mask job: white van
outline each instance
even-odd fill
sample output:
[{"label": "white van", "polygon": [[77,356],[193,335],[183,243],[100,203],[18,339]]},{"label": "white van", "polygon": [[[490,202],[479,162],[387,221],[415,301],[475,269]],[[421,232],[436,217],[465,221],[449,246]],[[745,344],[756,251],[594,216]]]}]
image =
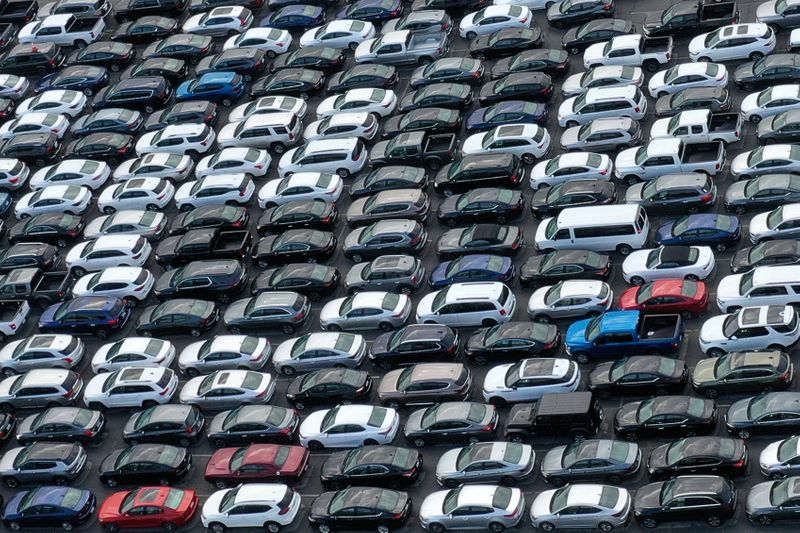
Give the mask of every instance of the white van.
[{"label": "white van", "polygon": [[786,265],[784,266],[765,266],[757,267],[748,273],[728,275],[720,280],[717,289],[717,305],[722,313],[731,313],[740,308],[748,306],[775,305],[800,305],[800,265]]},{"label": "white van", "polygon": [[564,249],[586,249],[594,251],[616,251],[623,255],[628,255],[633,249],[641,249],[646,243],[650,229],[650,223],[644,208],[638,205],[629,204],[565,208],[556,217],[544,219],[537,227],[534,244],[536,250],[546,252]]},{"label": "white van", "polygon": [[268,148],[279,154],[284,153],[287,147],[295,145],[302,138],[302,121],[294,112],[280,112],[274,113],[256,114],[238,122],[232,122],[222,127],[217,138],[217,143],[220,148],[237,147]]}]

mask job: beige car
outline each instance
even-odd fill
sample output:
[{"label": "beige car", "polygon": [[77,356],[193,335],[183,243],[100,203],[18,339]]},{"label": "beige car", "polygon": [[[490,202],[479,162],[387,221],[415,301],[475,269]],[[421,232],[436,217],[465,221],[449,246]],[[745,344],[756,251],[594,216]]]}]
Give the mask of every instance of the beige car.
[{"label": "beige car", "polygon": [[470,370],[460,363],[420,363],[407,367],[388,372],[382,379],[378,387],[378,395],[382,404],[396,409],[409,405],[429,404],[446,401],[463,401],[469,398],[472,382]]}]

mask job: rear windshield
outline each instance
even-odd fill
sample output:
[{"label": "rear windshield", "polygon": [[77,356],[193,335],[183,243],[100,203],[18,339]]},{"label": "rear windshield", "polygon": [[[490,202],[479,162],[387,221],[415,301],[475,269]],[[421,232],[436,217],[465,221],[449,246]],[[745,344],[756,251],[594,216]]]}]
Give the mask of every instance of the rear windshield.
[{"label": "rear windshield", "polygon": [[388,412],[386,408],[378,407],[373,407],[372,412],[366,424],[373,427],[381,427],[381,426],[386,418]]},{"label": "rear windshield", "polygon": [[261,385],[263,380],[263,376],[256,372],[247,372],[247,373],[242,383],[242,388],[250,390],[255,390]]},{"label": "rear windshield", "polygon": [[497,509],[505,509],[509,506],[513,493],[512,489],[507,487],[496,487],[494,495],[492,501],[492,506]]},{"label": "rear windshield", "polygon": [[160,378],[157,383],[158,386],[162,389],[166,389],[169,384],[172,377],[172,372],[165,370]]}]

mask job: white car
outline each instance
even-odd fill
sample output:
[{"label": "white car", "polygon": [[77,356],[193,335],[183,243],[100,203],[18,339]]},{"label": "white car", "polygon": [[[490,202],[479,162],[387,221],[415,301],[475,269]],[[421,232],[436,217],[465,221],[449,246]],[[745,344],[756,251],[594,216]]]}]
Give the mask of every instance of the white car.
[{"label": "white car", "polygon": [[86,406],[95,410],[120,407],[141,407],[145,408],[159,404],[169,403],[178,388],[178,377],[170,368],[160,367],[124,367],[111,373],[102,373],[93,377],[86,386],[83,399]]},{"label": "white car", "polygon": [[24,186],[28,179],[31,173],[30,168],[27,164],[15,158],[0,158],[0,189],[7,190],[17,190]]},{"label": "white car", "polygon": [[286,96],[265,96],[252,101],[238,106],[232,109],[228,117],[229,123],[241,121],[249,117],[257,114],[281,112],[292,112],[301,119],[305,117],[308,111],[307,103],[301,98]]},{"label": "white car", "polygon": [[384,331],[390,331],[405,324],[411,315],[412,307],[410,298],[406,295],[382,291],[364,291],[351,296],[335,299],[327,303],[320,312],[320,325],[323,330],[332,331],[367,329],[380,329]]},{"label": "white car", "polygon": [[268,361],[271,353],[271,345],[267,338],[243,335],[219,335],[207,340],[194,342],[183,349],[178,358],[178,367],[181,372],[191,377],[219,370],[239,369],[244,370],[261,370]]},{"label": "white car", "polygon": [[757,124],[763,119],[787,111],[800,108],[800,84],[785,84],[783,85],[775,85],[761,91],[747,95],[742,101],[740,108],[740,112],[743,118]]},{"label": "white car", "polygon": [[518,5],[525,6],[532,10],[546,10],[552,5],[556,3],[556,0],[493,0],[492,5]]},{"label": "white car", "polygon": [[639,67],[615,65],[610,65],[606,66],[599,66],[580,73],[568,76],[563,82],[561,88],[562,95],[566,98],[577,96],[586,92],[591,88],[604,87],[614,87],[632,85],[639,87],[643,85],[644,79],[643,70]]},{"label": "white car", "polygon": [[395,92],[389,89],[371,88],[350,89],[343,94],[335,95],[326,98],[316,107],[316,113],[318,118],[326,117],[343,112],[364,112],[373,113],[383,118],[392,114],[397,106],[398,100]]},{"label": "white car", "polygon": [[372,23],[360,20],[338,19],[318,27],[307,30],[300,38],[300,47],[327,47],[339,49],[349,48],[354,51],[361,42],[375,37],[376,31]]},{"label": "white car", "polygon": [[487,35],[508,28],[530,28],[533,22],[533,17],[530,9],[520,5],[490,5],[476,12],[470,13],[463,17],[459,25],[459,36],[471,40],[480,35]]},{"label": "white car", "polygon": [[800,229],[800,203],[789,203],[766,212],[756,214],[751,219],[748,229],[750,242],[756,244],[769,240],[782,239],[797,239]]},{"label": "white car", "polygon": [[221,409],[235,408],[244,405],[268,404],[274,393],[276,382],[269,373],[235,369],[233,370],[218,370],[206,376],[199,376],[192,378],[183,385],[180,392],[180,403],[197,406],[202,409],[216,410]]},{"label": "white car", "polygon": [[93,240],[82,242],[72,247],[66,256],[65,265],[74,275],[80,277],[89,272],[94,272],[116,266],[137,266],[142,267],[147,263],[152,251],[152,247],[144,237],[133,235],[104,235]]},{"label": "white car", "polygon": [[8,139],[20,134],[27,133],[51,133],[61,140],[69,129],[69,120],[63,115],[45,112],[31,112],[4,123],[0,127],[0,139]]},{"label": "white car", "polygon": [[543,127],[532,124],[509,124],[495,127],[488,131],[471,135],[463,142],[462,153],[467,154],[502,153],[510,153],[518,156],[527,164],[533,164],[535,160],[546,155],[550,149],[551,138],[549,134]]},{"label": "white car", "polygon": [[39,95],[28,98],[19,103],[16,109],[16,116],[20,117],[27,113],[38,112],[42,112],[65,115],[71,119],[76,117],[82,113],[87,104],[87,98],[83,93],[72,90],[49,90]]},{"label": "white car", "polygon": [[73,297],[86,296],[101,296],[116,297],[122,299],[131,307],[146,300],[153,288],[155,279],[151,272],[141,267],[132,267],[114,266],[95,273],[86,274],[76,281],[72,289]]},{"label": "white car", "polygon": [[305,128],[303,136],[306,141],[321,139],[331,139],[357,137],[367,141],[373,140],[377,134],[380,127],[378,120],[374,114],[366,112],[350,112],[338,113],[312,122]]},{"label": "white car", "polygon": [[69,185],[84,186],[95,191],[105,184],[112,174],[108,163],[99,161],[83,159],[67,159],[57,164],[48,166],[40,169],[31,176],[29,187],[35,191],[53,185]]},{"label": "white car", "polygon": [[229,147],[222,150],[212,155],[206,156],[199,161],[195,169],[195,177],[199,179],[213,175],[240,173],[248,174],[254,177],[265,177],[272,161],[269,151],[263,149],[244,147]]},{"label": "white car", "polygon": [[240,6],[233,5],[214,8],[207,12],[194,15],[186,19],[182,26],[182,33],[195,33],[204,35],[221,36],[232,36],[241,32],[247,29],[252,25],[254,17],[249,9]]},{"label": "white car", "polygon": [[260,114],[252,115],[238,122],[230,122],[221,128],[217,137],[217,143],[220,148],[235,147],[249,147],[265,149],[270,148],[277,153],[283,153],[287,145],[295,145],[299,140],[302,125],[301,120],[290,112]]},{"label": "white car", "polygon": [[543,491],[536,496],[531,506],[529,517],[535,529],[543,531],[552,531],[556,529],[574,529],[610,531],[617,528],[624,528],[629,522],[634,500],[627,489],[611,485],[576,483],[561,488]]},{"label": "white car", "polygon": [[146,133],[140,136],[136,144],[136,153],[140,156],[150,153],[169,153],[181,155],[196,156],[208,152],[213,146],[216,139],[216,134],[213,128],[206,124],[195,124],[187,123],[170,125],[163,129],[158,131]]},{"label": "white car", "polygon": [[282,528],[291,526],[301,508],[301,495],[284,484],[272,483],[246,483],[233,488],[219,490],[209,495],[203,504],[200,516],[202,526],[213,532],[223,532],[229,529],[246,528],[277,532]]},{"label": "white car", "polygon": [[241,48],[257,48],[263,50],[269,58],[273,58],[280,54],[288,52],[291,46],[293,39],[289,31],[274,28],[264,27],[250,28],[243,32],[232,36],[224,42],[223,49],[224,51]]},{"label": "white car", "polygon": [[317,199],[326,201],[330,203],[336,203],[344,188],[343,180],[338,175],[314,172],[300,172],[282,179],[273,179],[263,185],[258,194],[258,203],[261,210],[297,200],[312,200]]},{"label": "white car", "polygon": [[175,194],[175,203],[180,211],[189,211],[199,206],[225,204],[232,204],[245,205],[250,201],[255,191],[255,186],[252,179],[245,173],[236,174],[221,174],[203,177],[196,181],[192,181],[182,184]]},{"label": "white car", "polygon": [[730,172],[733,178],[738,181],[750,179],[764,174],[783,173],[800,173],[800,144],[776,144],[768,146],[763,146],[739,154],[732,159],[730,166]]},{"label": "white car", "polygon": [[176,350],[171,342],[158,339],[133,336],[114,342],[105,344],[98,348],[91,360],[92,371],[96,374],[116,371],[126,367],[160,367],[169,368],[175,358]]},{"label": "white car", "polygon": [[278,163],[278,174],[282,177],[286,177],[295,173],[308,172],[335,173],[341,177],[346,178],[361,171],[368,163],[368,151],[362,141],[355,137],[344,139],[321,139],[310,141],[299,147],[291,149],[284,153]]},{"label": "white car", "polygon": [[175,182],[180,182],[189,177],[194,166],[193,160],[187,155],[175,154],[164,152],[146,154],[139,158],[131,159],[123,162],[114,170],[113,177],[114,181],[125,181],[137,177],[153,177],[169,179]]},{"label": "white car", "polygon": [[500,282],[458,282],[438,291],[434,291],[424,296],[417,305],[416,320],[417,324],[439,324],[454,327],[477,326],[492,326],[513,320],[516,310],[516,297],[509,287]]},{"label": "white car", "polygon": [[685,89],[695,87],[726,87],[728,82],[728,73],[725,66],[714,63],[684,63],[655,73],[648,82],[648,90],[651,97],[656,98],[674,94]]},{"label": "white car", "polygon": [[[719,310],[724,313],[731,313],[738,309],[746,306],[767,305],[783,305],[794,301],[794,290],[797,279],[800,274],[800,264],[784,265],[758,266],[746,273],[732,274],[722,277],[717,284],[716,293],[716,303]],[[792,284],[792,291],[787,290],[786,284]]]},{"label": "white car", "polygon": [[609,310],[613,302],[614,293],[607,283],[599,280],[566,279],[551,286],[545,286],[537,288],[530,297],[527,310],[530,318],[535,321],[548,322],[555,319],[598,315]]},{"label": "white car", "polygon": [[90,207],[92,197],[90,188],[74,185],[51,185],[35,191],[28,193],[21,197],[14,207],[15,215],[19,219],[29,218],[38,214],[48,212],[58,212],[77,215],[82,213]]},{"label": "white car", "polygon": [[390,444],[395,437],[400,425],[400,417],[394,409],[369,405],[342,405],[329,409],[317,410],[304,418],[298,430],[299,439],[301,444],[311,450],[320,450],[324,448],[350,448],[368,445]]},{"label": "white car", "polygon": [[699,35],[693,38],[688,45],[689,56],[692,61],[715,62],[742,59],[758,60],[773,51],[776,45],[775,31],[768,24],[758,23],[746,23],[723,26],[711,32]]},{"label": "white car", "polygon": [[622,267],[622,274],[625,281],[634,285],[641,285],[648,282],[664,279],[682,278],[695,281],[708,278],[715,269],[715,258],[713,250],[708,246],[663,246],[655,249],[644,249],[634,251],[624,259]]},{"label": "white car", "polygon": [[574,392],[580,386],[581,374],[576,362],[567,358],[539,358],[523,359],[519,362],[504,364],[492,367],[485,375],[482,394],[485,401],[497,405],[503,405],[516,402],[527,402],[537,400],[544,394],[551,393]]},{"label": "white car", "polygon": [[427,494],[419,507],[419,520],[423,529],[435,532],[467,529],[490,532],[517,529],[525,513],[525,496],[520,488],[501,486],[497,484],[477,484],[475,485],[466,485],[456,488],[431,492]]},{"label": "white car", "polygon": [[587,152],[572,152],[559,155],[553,158],[539,162],[532,168],[530,176],[530,185],[535,190],[543,187],[547,187],[569,181],[589,179],[610,180],[613,173],[613,163],[609,155]]},{"label": "white car", "polygon": [[340,332],[314,332],[282,342],[276,349],[271,359],[276,371],[288,376],[294,375],[297,371],[306,371],[334,367],[340,367],[356,368],[362,363],[367,353],[367,344],[362,335]]},{"label": "white car", "polygon": [[19,76],[11,74],[0,74],[0,97],[7,98],[15,101],[21,99],[28,90],[30,86],[30,83],[25,76]]},{"label": "white car", "polygon": [[37,368],[58,368],[73,369],[81,362],[85,353],[85,343],[78,338],[71,335],[61,334],[35,334],[26,338],[7,343],[0,350],[0,370],[5,378]]},{"label": "white car", "polygon": [[150,211],[158,211],[166,207],[171,201],[175,193],[175,186],[165,179],[157,178],[137,178],[120,183],[113,184],[105,188],[100,194],[97,200],[98,209],[108,215],[113,214],[120,210],[127,209],[144,209]]},{"label": "white car", "polygon": [[720,315],[709,318],[702,324],[699,334],[699,344],[703,353],[710,357],[718,357],[726,353],[770,349],[785,350],[800,340],[800,325],[795,308],[790,305],[767,305],[763,306],[745,307],[733,313]]},{"label": "white car", "polygon": [[166,229],[168,220],[165,213],[140,210],[123,210],[111,215],[106,215],[98,217],[89,222],[84,229],[83,235],[84,239],[94,239],[104,235],[139,235],[149,239],[158,239]]}]

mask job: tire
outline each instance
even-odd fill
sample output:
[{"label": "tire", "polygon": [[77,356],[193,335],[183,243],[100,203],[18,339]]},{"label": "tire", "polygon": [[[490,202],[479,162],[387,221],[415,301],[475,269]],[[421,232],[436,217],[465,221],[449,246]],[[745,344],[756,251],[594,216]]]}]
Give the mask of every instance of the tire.
[{"label": "tire", "polygon": [[317,525],[317,528],[320,533],[330,533],[334,532],[330,525],[322,523],[324,524],[321,524]]},{"label": "tire", "polygon": [[661,91],[657,94],[657,98],[659,98],[669,95],[667,94],[670,94],[665,91]]},{"label": "tire", "polygon": [[314,451],[319,451],[323,449],[324,449],[324,445],[318,441],[314,440],[315,441],[310,441],[308,445],[308,449]]},{"label": "tire", "polygon": [[623,256],[627,256],[633,251],[630,245],[626,244],[621,244],[616,247],[616,250],[619,254]]},{"label": "tire", "polygon": [[[447,529],[442,525],[438,523],[431,523],[428,528],[431,533],[444,533]],[[459,485],[457,484],[454,486],[450,488],[455,488]]]},{"label": "tire", "polygon": [[753,124],[758,124],[763,119],[758,115],[751,115],[750,120]]},{"label": "tire", "polygon": [[177,528],[176,524],[172,522],[164,522],[166,523],[162,524],[162,528],[164,531],[171,532],[175,531]]},{"label": "tire", "polygon": [[15,375],[16,375],[16,371],[12,368],[2,368],[2,373],[4,377],[11,377]]},{"label": "tire", "polygon": [[770,350],[781,351],[785,351],[786,349],[785,347],[777,344],[772,344],[768,346],[769,351]]},{"label": "tire", "polygon": [[425,66],[433,62],[432,58],[428,56],[424,56],[419,58],[418,63],[419,66]]},{"label": "tire", "polygon": [[278,523],[273,521],[269,521],[264,524],[264,529],[265,529],[270,533],[278,533],[281,529],[282,526]]},{"label": "tire", "polygon": [[296,372],[296,371],[293,367],[289,366],[282,366],[281,369],[281,373],[286,376],[293,376]]},{"label": "tire", "polygon": [[783,474],[779,472],[773,472],[768,476],[770,480],[780,480],[785,478],[786,476]]},{"label": "tire", "polygon": [[720,242],[715,245],[715,249],[719,252],[721,253],[726,251],[727,249],[727,245],[721,242]]},{"label": "tire", "polygon": [[179,446],[186,448],[188,448],[192,443],[190,439],[185,437],[181,437],[178,442]]},{"label": "tire", "polygon": [[105,405],[98,402],[92,402],[88,404],[89,409],[95,410],[101,412],[105,410]]},{"label": "tire", "polygon": [[487,402],[497,407],[503,407],[507,404],[506,400],[500,397],[491,397]]},{"label": "tire", "polygon": [[394,327],[391,323],[385,322],[381,322],[379,325],[379,329],[382,331],[387,332],[391,331],[395,328]]},{"label": "tire", "polygon": [[201,336],[202,334],[202,332],[198,329],[194,328],[190,330],[190,334],[191,336],[196,338]]},{"label": "tire", "polygon": [[584,352],[577,352],[574,356],[575,359],[578,363],[583,364],[587,364],[591,361],[590,360],[588,353]]},{"label": "tire", "polygon": [[212,445],[216,448],[220,448],[225,447],[226,442],[222,439],[215,439],[212,441]]},{"label": "tire", "polygon": [[569,48],[569,53],[573,55],[577,55],[581,53],[581,48],[579,47],[573,47]]},{"label": "tire", "polygon": [[773,518],[767,515],[760,515],[756,517],[756,521],[757,521],[759,525],[765,526],[769,526],[774,522]]},{"label": "tire", "polygon": [[506,527],[502,524],[497,522],[491,522],[488,528],[491,532],[495,533],[499,533],[504,531]]},{"label": "tire", "polygon": [[339,168],[336,173],[343,179],[347,179],[350,175],[350,171],[349,170],[344,168]]},{"label": "tire", "polygon": [[618,475],[609,475],[607,479],[608,483],[612,484],[613,485],[618,485],[622,483],[623,481],[622,477]]},{"label": "tire", "polygon": [[742,430],[738,432],[739,439],[740,438],[744,440],[749,439],[751,435],[749,431],[747,430]]},{"label": "tire", "polygon": [[509,476],[504,477],[500,479],[500,484],[507,487],[512,487],[516,485],[517,483],[517,479]]},{"label": "tire", "polygon": [[755,51],[757,52],[753,52],[749,55],[749,59],[752,61],[757,61],[763,58],[765,54]]},{"label": "tire", "polygon": [[215,487],[220,490],[224,489],[228,487],[228,483],[226,481],[222,480],[218,480],[214,482]]},{"label": "tire", "polygon": [[223,533],[226,531],[226,527],[222,524],[217,522],[210,523],[208,529],[214,533]]},{"label": "tire", "polygon": [[645,518],[647,519],[642,520],[642,526],[649,529],[653,529],[657,527],[658,527],[658,523],[655,519],[649,518]]},{"label": "tire", "polygon": [[551,322],[552,321],[550,317],[548,315],[544,314],[538,314],[533,317],[533,321],[544,323],[546,324]]},{"label": "tire", "polygon": [[60,476],[53,479],[53,483],[58,486],[64,486],[68,485],[68,479]]},{"label": "tire", "polygon": [[143,402],[142,403],[142,407],[143,409],[147,409],[151,407],[154,407],[158,405],[158,403],[152,400],[147,400]]},{"label": "tire", "polygon": [[113,72],[119,72],[120,70],[120,66],[117,64],[111,64],[110,66],[110,70]]},{"label": "tire", "polygon": [[228,329],[228,330],[231,334],[238,335],[242,333],[242,328],[238,326],[230,326]]},{"label": "tire", "polygon": [[153,113],[155,109],[154,106],[150,105],[144,107],[144,109],[146,113],[151,114]]},{"label": "tire", "polygon": [[357,48],[359,44],[360,43],[354,42],[352,42],[348,44],[348,48],[352,51],[355,51]]},{"label": "tire", "polygon": [[432,171],[438,171],[441,167],[441,162],[437,159],[428,159],[430,160],[426,161],[426,166]]},{"label": "tire", "polygon": [[634,285],[639,286],[644,285],[645,281],[642,277],[638,276],[632,276],[630,282]]},{"label": "tire", "polygon": [[363,441],[363,446],[376,446],[379,444],[376,440],[372,439],[367,439]]},{"label": "tire", "polygon": [[342,330],[343,329],[339,326],[335,324],[330,324],[326,329],[326,331],[333,332],[341,332]]},{"label": "tire", "polygon": [[91,88],[86,88],[84,89],[83,90],[83,94],[88,97],[89,97],[93,96],[94,92]]},{"label": "tire", "polygon": [[354,254],[351,256],[351,260],[356,263],[358,263],[362,262],[363,257],[359,254]]},{"label": "tire", "polygon": [[687,280],[697,282],[695,281],[699,281],[699,279],[697,275],[691,274],[687,274],[684,278]]},{"label": "tire", "polygon": [[548,479],[548,482],[554,486],[558,487],[562,487],[566,484],[566,480],[560,477],[555,476],[557,477],[552,477]]},{"label": "tire", "polygon": [[696,206],[691,206],[687,210],[689,214],[696,214],[699,212],[699,208]]},{"label": "tire", "polygon": [[556,529],[554,524],[550,522],[543,522],[539,524],[539,529],[545,532],[551,532],[555,530]]},{"label": "tire", "polygon": [[271,59],[273,59],[277,56],[276,52],[272,50],[268,50],[266,53],[267,57]]},{"label": "tire", "polygon": [[638,435],[634,433],[626,433],[622,435],[623,439],[629,442],[634,442],[638,441]]},{"label": "tire", "polygon": [[743,206],[737,206],[734,208],[734,212],[738,215],[744,215],[747,211],[747,209]]},{"label": "tire", "polygon": [[425,440],[421,438],[415,438],[413,441],[414,446],[418,448],[423,448],[426,444]]},{"label": "tire", "polygon": [[566,122],[566,126],[567,128],[580,126],[579,125],[579,123],[577,121],[571,120]]},{"label": "tire", "polygon": [[482,320],[481,325],[483,327],[492,327],[498,324],[497,323],[494,319],[487,318],[489,319],[486,319]]},{"label": "tire", "polygon": [[722,523],[722,519],[718,516],[713,515],[708,517],[707,516],[706,523],[711,527],[719,527]]},{"label": "tire", "polygon": [[223,98],[221,101],[222,106],[225,107],[230,107],[232,104],[233,103],[231,99],[229,98]]},{"label": "tire", "polygon": [[96,330],[95,335],[100,339],[104,339],[108,338],[109,334],[108,330],[104,329],[100,329]]},{"label": "tire", "polygon": [[[18,531],[22,529],[22,526],[17,522],[10,522],[8,526],[9,526],[9,528],[15,531]],[[109,531],[113,531],[112,530],[109,530]],[[116,531],[117,530],[113,530],[114,531]]]},{"label": "tire", "polygon": [[710,58],[703,56],[698,59],[698,62],[704,62],[706,63],[711,62]]},{"label": "tire", "polygon": [[615,528],[614,527],[611,523],[607,522],[599,522],[598,527],[601,531],[605,532],[609,532],[613,530]]},{"label": "tire", "polygon": [[18,479],[14,477],[8,477],[3,480],[3,481],[7,487],[12,488],[17,488],[20,484]]},{"label": "tire", "polygon": [[657,71],[659,69],[660,65],[657,61],[646,61],[643,66],[647,72],[653,73]]},{"label": "tire", "polygon": [[552,23],[552,26],[557,29],[562,29],[565,27],[563,22],[557,21]]},{"label": "tire", "polygon": [[469,32],[466,34],[466,38],[470,40],[472,40],[476,38],[477,36],[478,35],[474,32]]},{"label": "tire", "polygon": [[445,488],[452,489],[457,488],[460,484],[459,482],[453,479],[447,479],[443,484]]},{"label": "tire", "polygon": [[275,143],[274,143],[269,147],[277,154],[283,154],[286,150],[285,144],[278,142]]},{"label": "tire", "polygon": [[66,522],[62,522],[61,526],[62,530],[67,531],[71,531],[74,529],[74,525],[72,523],[68,522],[64,521]]}]

